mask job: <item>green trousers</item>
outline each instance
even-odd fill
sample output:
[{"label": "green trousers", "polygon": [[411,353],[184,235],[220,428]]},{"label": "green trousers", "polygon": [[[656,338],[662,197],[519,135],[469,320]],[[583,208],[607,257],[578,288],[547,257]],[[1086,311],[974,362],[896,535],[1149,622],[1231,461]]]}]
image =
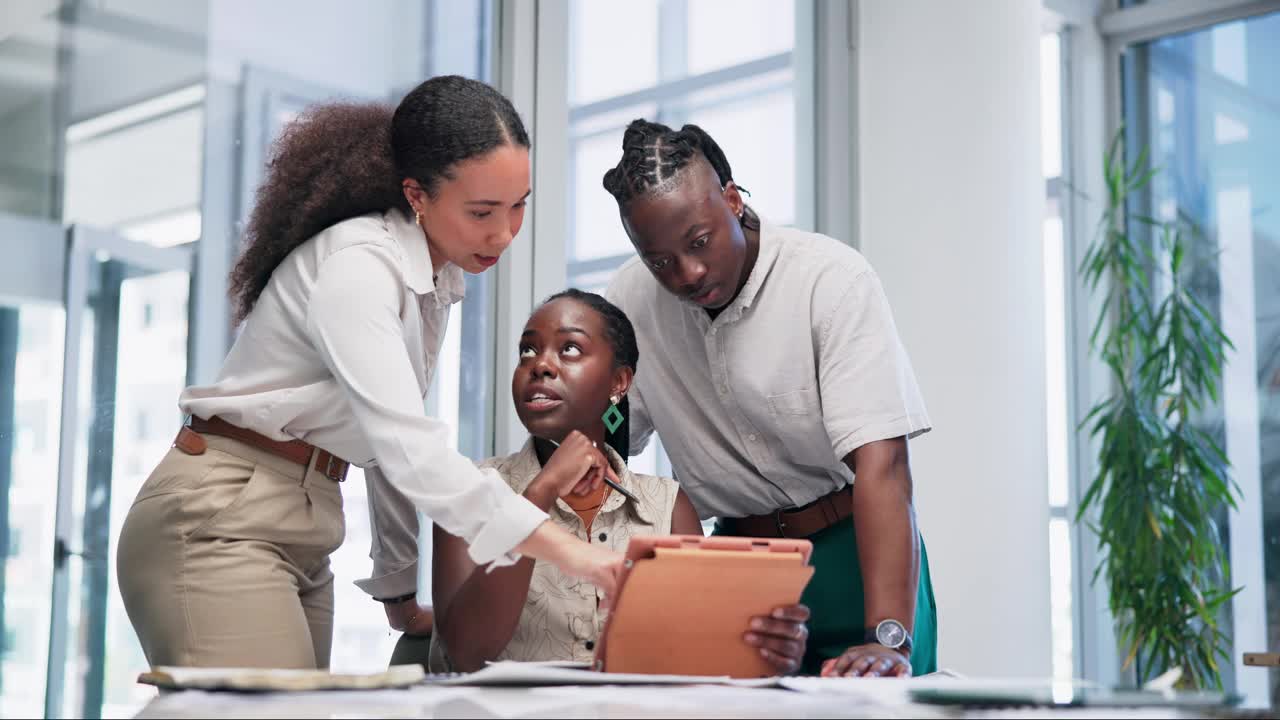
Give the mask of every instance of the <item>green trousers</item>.
[{"label": "green trousers", "polygon": [[[801,602],[811,610],[808,645],[799,674],[814,675],[820,673],[823,662],[839,655],[851,646],[863,644],[865,635],[863,587],[854,526],[851,521],[838,523],[807,538],[813,545],[811,560],[816,572],[802,595]],[[920,556],[920,570],[912,637],[913,642],[911,658],[913,674],[920,675],[937,671],[937,616],[926,550],[921,539]],[[726,534],[717,522],[714,534]]]}]

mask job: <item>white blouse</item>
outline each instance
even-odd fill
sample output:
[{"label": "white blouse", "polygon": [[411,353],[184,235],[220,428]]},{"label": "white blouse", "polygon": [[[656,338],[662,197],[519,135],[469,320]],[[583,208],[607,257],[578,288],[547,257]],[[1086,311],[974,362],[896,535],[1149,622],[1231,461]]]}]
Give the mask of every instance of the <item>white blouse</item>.
[{"label": "white blouse", "polygon": [[425,404],[451,305],[464,296],[464,272],[450,263],[435,278],[423,231],[399,209],[341,221],[300,245],[278,266],[247,319],[214,384],[187,388],[178,401],[183,412],[205,418],[214,416],[277,440],[300,439],[365,468],[373,527],[373,577],[356,583],[376,598],[411,593],[416,586],[416,507],[470,546],[470,557],[479,564],[509,565],[519,559],[513,552],[548,516],[516,492],[494,470],[482,470],[447,445],[448,425],[425,414]]},{"label": "white blouse", "polygon": [[[554,564],[538,560],[534,565],[526,600],[511,640],[495,660],[591,662],[607,614],[600,609],[601,591],[590,583],[564,575]],[[612,448],[605,446],[608,457],[621,485],[634,495],[638,502],[633,502],[617,492],[609,492],[590,528],[584,526],[581,518],[562,498],[558,498],[550,513],[551,520],[584,541],[599,544],[620,553],[625,552],[632,537],[642,535],[669,535],[679,486],[671,479],[632,472]],[[542,469],[533,442],[530,438],[519,453],[487,460],[480,466],[495,468],[513,491],[523,493]],[[438,626],[431,639],[429,666],[433,672],[449,672],[455,670]]]}]

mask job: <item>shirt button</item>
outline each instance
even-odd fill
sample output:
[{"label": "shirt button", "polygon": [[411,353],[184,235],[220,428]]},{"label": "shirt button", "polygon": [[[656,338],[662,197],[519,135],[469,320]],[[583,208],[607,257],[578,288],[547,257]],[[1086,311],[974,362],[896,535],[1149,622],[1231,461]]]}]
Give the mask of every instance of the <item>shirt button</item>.
[{"label": "shirt button", "polygon": [[594,650],[595,644],[593,641],[589,640],[585,642],[585,646],[586,650],[590,651]]},{"label": "shirt button", "polygon": [[601,532],[598,536],[599,541],[603,542],[607,540],[607,534],[603,532]]},{"label": "shirt button", "polygon": [[754,443],[758,440],[758,436],[754,434],[750,434],[752,435],[748,435],[748,441]]},{"label": "shirt button", "polygon": [[728,390],[727,386],[721,385],[718,389],[719,394],[721,395],[725,395],[727,394]]}]

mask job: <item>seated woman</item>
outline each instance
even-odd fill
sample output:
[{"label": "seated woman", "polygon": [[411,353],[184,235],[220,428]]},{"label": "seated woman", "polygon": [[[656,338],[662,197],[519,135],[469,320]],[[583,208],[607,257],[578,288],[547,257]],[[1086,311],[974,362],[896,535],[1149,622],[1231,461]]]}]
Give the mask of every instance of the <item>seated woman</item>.
[{"label": "seated woman", "polygon": [[[636,368],[639,349],[628,317],[601,296],[572,289],[552,297],[532,314],[520,338],[520,361],[511,381],[518,416],[531,435],[520,452],[481,463],[498,471],[512,487],[547,512],[552,520],[581,538],[624,552],[633,534],[703,534],[699,519],[689,499],[673,480],[630,472],[623,459],[627,456],[626,396]],[[553,564],[525,558],[517,564],[487,572],[470,561],[464,541],[435,527],[433,549],[433,608],[436,616],[428,667],[435,672],[478,670],[491,660],[545,661],[566,660],[590,662],[604,624],[598,588],[562,574]],[[808,609],[799,605],[775,609],[769,617],[756,617],[744,632],[744,642],[754,646],[780,675],[796,671],[806,648]],[[636,503],[602,483],[556,482],[558,464],[564,464],[564,478],[582,478],[584,471],[563,460],[572,448],[591,443],[606,450],[614,480],[638,499]]]}]

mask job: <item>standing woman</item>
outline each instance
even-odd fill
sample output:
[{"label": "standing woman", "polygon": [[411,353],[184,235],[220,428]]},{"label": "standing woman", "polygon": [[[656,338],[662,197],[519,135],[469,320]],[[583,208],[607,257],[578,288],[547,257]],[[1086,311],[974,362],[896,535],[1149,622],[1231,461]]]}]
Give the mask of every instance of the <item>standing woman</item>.
[{"label": "standing woman", "polygon": [[800,601],[811,609],[808,649],[800,672],[836,675],[919,675],[936,669],[936,615],[926,555],[916,527],[907,440],[931,429],[926,411],[876,273],[858,252],[832,238],[764,223],[744,201],[723,152],[709,135],[693,124],[679,130],[638,119],[626,128],[621,161],[604,175],[604,185],[618,203],[623,225],[638,253],[614,277],[607,295],[631,318],[647,365],[636,374],[631,393],[631,453],[640,452],[652,431],[658,431],[681,486],[703,518],[716,516],[718,534],[810,539],[816,573]]},{"label": "standing woman", "polygon": [[[246,230],[246,247],[231,275],[231,291],[243,326],[214,384],[186,388],[178,404],[191,417],[132,505],[119,540],[118,573],[124,604],[151,665],[323,668],[329,665],[333,612],[333,580],[328,557],[342,542],[345,530],[340,490],[349,462],[367,469],[373,530],[374,576],[360,585],[377,599],[413,604],[414,572],[385,564],[391,550],[378,537],[412,538],[416,531],[415,507],[467,542],[473,562],[504,567],[529,554],[612,591],[618,563],[616,554],[573,538],[491,471],[482,471],[446,445],[447,424],[425,416],[423,399],[431,383],[450,305],[462,299],[465,272],[480,273],[495,264],[521,226],[530,183],[528,134],[510,102],[486,84],[454,76],[429,79],[407,95],[398,106],[336,104],[313,107],[288,127],[277,145]],[[544,469],[555,487],[596,487],[606,465],[600,450],[587,446],[554,458]]]}]

